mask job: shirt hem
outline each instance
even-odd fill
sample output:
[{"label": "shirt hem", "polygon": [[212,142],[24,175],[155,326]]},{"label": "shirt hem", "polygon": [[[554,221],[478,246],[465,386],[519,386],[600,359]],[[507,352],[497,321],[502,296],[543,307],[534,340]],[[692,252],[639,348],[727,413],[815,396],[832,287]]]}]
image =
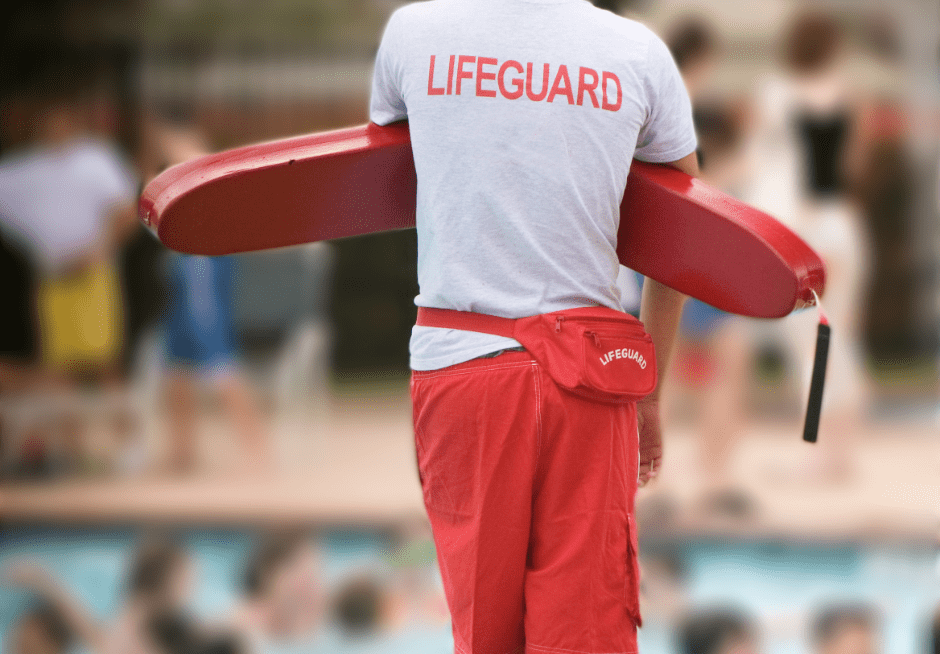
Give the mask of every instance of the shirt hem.
[{"label": "shirt hem", "polygon": [[478,357],[512,347],[524,347],[514,339],[506,338],[504,341],[470,349],[446,356],[429,358],[411,356],[410,361],[410,369],[417,371],[425,371],[438,370],[469,361]]},{"label": "shirt hem", "polygon": [[681,159],[695,152],[697,148],[697,139],[694,139],[680,147],[674,148],[664,152],[658,152],[649,156],[638,152],[634,155],[637,160],[647,163],[654,163],[658,164],[665,163],[670,163]]}]

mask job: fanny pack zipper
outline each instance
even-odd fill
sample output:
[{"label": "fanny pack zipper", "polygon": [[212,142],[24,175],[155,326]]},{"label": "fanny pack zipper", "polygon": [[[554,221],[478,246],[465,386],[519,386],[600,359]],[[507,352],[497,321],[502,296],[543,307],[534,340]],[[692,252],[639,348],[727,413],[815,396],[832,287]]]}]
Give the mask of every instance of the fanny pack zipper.
[{"label": "fanny pack zipper", "polygon": [[[595,331],[586,330],[583,332],[586,337],[592,337],[594,344],[598,349],[602,347],[601,336],[602,335]],[[645,332],[641,334],[643,335],[643,340],[647,342],[651,342],[651,338]],[[641,335],[638,329],[637,335]]]},{"label": "fanny pack zipper", "polygon": [[[631,331],[638,335],[649,337],[642,325],[638,323],[633,324],[624,322],[620,319],[590,318],[573,318],[577,321],[587,323],[596,323],[615,324],[620,325],[629,331]],[[566,320],[566,316],[556,316],[555,329],[556,333],[561,333],[563,324]],[[585,329],[584,334],[593,336],[596,345],[600,347],[599,335],[594,331]]]}]

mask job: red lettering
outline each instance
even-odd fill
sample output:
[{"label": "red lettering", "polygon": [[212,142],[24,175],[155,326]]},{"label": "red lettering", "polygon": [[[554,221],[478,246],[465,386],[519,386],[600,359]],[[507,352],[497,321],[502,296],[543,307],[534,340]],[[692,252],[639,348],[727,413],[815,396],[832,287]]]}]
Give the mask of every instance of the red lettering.
[{"label": "red lettering", "polygon": [[476,57],[462,55],[458,57],[456,80],[456,88],[455,95],[461,95],[461,83],[463,79],[473,79],[473,70],[468,71],[464,71],[464,64],[468,63],[472,64],[476,62]]},{"label": "red lettering", "polygon": [[524,72],[522,64],[513,60],[507,60],[500,68],[498,74],[498,83],[499,89],[503,96],[510,100],[514,100],[520,98],[524,91],[524,86],[522,78],[518,78],[510,80],[510,85],[515,86],[513,91],[507,91],[505,75],[508,69],[513,68],[520,74]]},{"label": "red lettering", "polygon": [[[602,109],[616,112],[621,108],[622,102],[622,89],[619,78],[613,73],[604,71],[602,75],[603,97]],[[615,103],[608,101],[608,82],[611,81],[615,84],[617,92]]]},{"label": "red lettering", "polygon": [[[570,105],[584,106],[586,96],[590,101],[591,106],[614,112],[622,108],[623,94],[621,82],[617,75],[608,71],[601,72],[592,68],[582,66],[578,68],[577,95],[567,65],[559,65],[553,81],[551,81],[551,63],[542,64],[542,79],[539,91],[535,90],[535,64],[509,60],[501,63],[497,58],[450,54],[446,86],[435,86],[435,73],[437,69],[437,55],[431,55],[428,76],[428,96],[461,95],[464,80],[475,80],[474,88],[476,97],[496,97],[500,95],[510,100],[520,99],[525,94],[531,101],[538,102],[542,101],[553,102],[557,96],[564,96]],[[484,82],[496,82],[496,89],[484,89]]]},{"label": "red lettering", "polygon": [[550,69],[548,63],[544,64],[544,68],[542,86],[541,92],[536,96],[533,92],[532,82],[533,72],[533,64],[528,62],[526,69],[526,85],[525,87],[526,93],[529,99],[536,102],[543,100],[547,94],[548,90]]},{"label": "red lettering", "polygon": [[449,59],[448,79],[447,84],[447,95],[451,95],[453,90],[453,82],[455,63],[455,55],[451,55]]},{"label": "red lettering", "polygon": [[[598,101],[595,92],[599,82],[598,74],[595,70],[588,68],[580,67],[579,72],[579,82],[577,100],[577,105],[582,106],[585,92],[589,94],[593,107],[598,108]],[[586,82],[589,75],[591,78],[591,83]]]},{"label": "red lettering", "polygon": [[437,88],[433,86],[436,55],[430,55],[430,64],[428,86],[428,96],[443,95],[445,91],[443,87]]},{"label": "red lettering", "polygon": [[496,66],[498,62],[497,58],[481,57],[477,61],[477,70],[476,95],[480,97],[496,97],[497,94],[495,90],[484,90],[481,83],[485,80],[496,80],[496,73],[486,73],[483,69],[484,66]]},{"label": "red lettering", "polygon": [[[551,91],[548,96],[547,102],[551,103],[557,94],[562,94],[567,97],[569,104],[574,104],[574,100],[570,78],[568,74],[568,70],[566,65],[560,65],[559,69],[552,87]],[[562,81],[564,83],[562,91]]]}]

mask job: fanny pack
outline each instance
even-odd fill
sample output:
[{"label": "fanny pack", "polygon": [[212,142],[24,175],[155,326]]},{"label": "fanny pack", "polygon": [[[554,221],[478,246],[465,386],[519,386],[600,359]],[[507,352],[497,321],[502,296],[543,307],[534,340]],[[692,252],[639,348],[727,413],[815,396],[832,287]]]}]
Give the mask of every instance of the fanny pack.
[{"label": "fanny pack", "polygon": [[613,403],[635,402],[655,390],[657,379],[654,345],[641,322],[628,314],[605,307],[578,308],[517,319],[511,319],[477,313],[425,307],[419,307],[417,325],[486,333],[516,339],[563,389],[592,400]]}]

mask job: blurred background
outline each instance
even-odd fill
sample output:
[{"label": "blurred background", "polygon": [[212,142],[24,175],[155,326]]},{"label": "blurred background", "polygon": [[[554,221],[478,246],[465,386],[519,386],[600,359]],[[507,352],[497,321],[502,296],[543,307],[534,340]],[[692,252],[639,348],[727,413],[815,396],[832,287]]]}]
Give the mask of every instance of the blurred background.
[{"label": "blurred background", "polygon": [[[447,613],[415,468],[407,387],[407,342],[415,316],[416,240],[410,231],[223,258],[186,257],[167,251],[135,222],[135,202],[142,185],[169,165],[224,147],[366,122],[372,61],[387,17],[400,3],[387,0],[32,0],[10,0],[0,10],[0,560],[0,651],[5,653],[402,652],[420,654],[452,651]],[[698,302],[688,303],[666,401],[666,461],[660,480],[638,494],[644,617],[639,643],[644,654],[938,654],[940,645],[940,7],[936,0],[608,0],[597,5],[650,24],[669,44],[693,97],[704,179],[780,218],[823,254],[831,275],[824,304],[835,330],[820,443],[813,447],[799,440],[817,317],[811,310],[774,323],[728,316]],[[626,270],[621,278],[625,308],[634,312],[639,280]]]}]

